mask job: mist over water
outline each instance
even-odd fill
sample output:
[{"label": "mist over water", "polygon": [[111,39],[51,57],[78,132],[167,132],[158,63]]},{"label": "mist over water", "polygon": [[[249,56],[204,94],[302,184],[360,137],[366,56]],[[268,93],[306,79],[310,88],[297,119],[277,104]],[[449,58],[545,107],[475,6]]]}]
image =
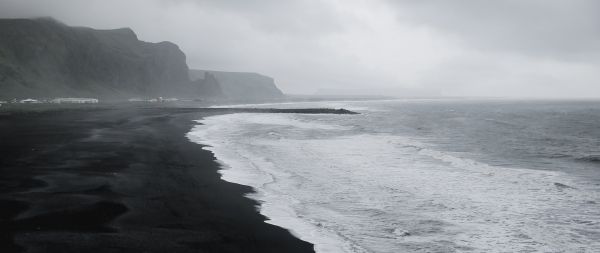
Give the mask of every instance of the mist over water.
[{"label": "mist over water", "polygon": [[225,180],[252,186],[258,191],[249,197],[261,200],[261,212],[269,218],[269,222],[289,229],[300,238],[315,244],[318,252],[594,252],[600,251],[600,139],[600,102],[587,101],[543,101],[531,102],[508,100],[461,101],[443,100],[398,100],[392,101],[331,102],[267,105],[263,107],[338,107],[359,111],[361,115],[243,114],[232,114],[205,118],[187,135],[191,140],[208,146],[223,164],[222,176]]}]

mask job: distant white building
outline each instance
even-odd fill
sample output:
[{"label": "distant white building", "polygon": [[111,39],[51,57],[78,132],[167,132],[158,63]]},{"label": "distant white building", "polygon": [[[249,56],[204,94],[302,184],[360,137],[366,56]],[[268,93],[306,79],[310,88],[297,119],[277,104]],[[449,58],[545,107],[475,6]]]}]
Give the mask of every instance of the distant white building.
[{"label": "distant white building", "polygon": [[160,102],[175,102],[180,100],[176,98],[164,98],[160,97],[159,100],[160,98]]},{"label": "distant white building", "polygon": [[25,104],[29,104],[42,103],[41,101],[35,99],[29,98],[28,99],[24,99],[19,101],[19,103]]},{"label": "distant white building", "polygon": [[56,98],[52,100],[51,99],[51,103],[59,103],[57,104],[63,103],[67,103],[86,104],[95,104],[99,102],[99,100],[94,98]]},{"label": "distant white building", "polygon": [[158,97],[156,98],[151,98],[147,99],[139,98],[131,98],[127,100],[130,102],[145,102],[150,103],[175,102],[180,100],[176,98],[168,98]]}]

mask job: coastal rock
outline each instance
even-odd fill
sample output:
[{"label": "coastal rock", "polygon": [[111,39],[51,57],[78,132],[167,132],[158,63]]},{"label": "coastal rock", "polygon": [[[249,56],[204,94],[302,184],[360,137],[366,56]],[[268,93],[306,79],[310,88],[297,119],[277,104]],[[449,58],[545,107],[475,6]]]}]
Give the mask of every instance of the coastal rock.
[{"label": "coastal rock", "polygon": [[200,92],[204,98],[223,99],[225,98],[223,91],[219,82],[214,75],[210,73],[206,73],[203,79],[195,79],[192,83]]},{"label": "coastal rock", "polygon": [[213,78],[216,79],[224,97],[230,100],[245,101],[251,101],[269,99],[276,99],[284,97],[282,91],[278,89],[273,78],[256,73],[240,72],[233,72],[215,71],[190,69],[189,73],[191,80],[205,80]]}]

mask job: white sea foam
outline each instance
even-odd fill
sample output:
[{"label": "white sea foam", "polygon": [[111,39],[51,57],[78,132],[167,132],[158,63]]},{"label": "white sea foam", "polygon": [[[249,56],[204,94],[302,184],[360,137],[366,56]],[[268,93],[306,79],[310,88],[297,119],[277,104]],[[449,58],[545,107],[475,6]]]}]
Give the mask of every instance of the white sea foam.
[{"label": "white sea foam", "polygon": [[224,180],[251,186],[258,192],[250,196],[261,201],[261,213],[268,217],[270,223],[289,229],[300,238],[315,244],[317,252],[437,252],[460,251],[487,252],[594,252],[600,250],[600,243],[595,239],[600,232],[600,226],[597,194],[580,188],[575,181],[562,173],[516,168],[496,167],[461,157],[459,153],[442,152],[427,144],[408,137],[385,134],[366,134],[353,131],[350,126],[331,125],[311,117],[281,114],[231,114],[205,118],[187,135],[192,141],[205,144],[226,167],[221,171]]},{"label": "white sea foam", "polygon": [[295,102],[286,102],[264,103],[242,104],[220,105],[209,106],[212,108],[270,108],[272,107],[285,109],[288,108],[320,108],[345,109],[353,111],[382,111],[382,108],[375,108],[367,104],[374,102],[383,103],[390,102],[398,100],[361,100],[357,101],[349,100],[345,100],[343,101],[317,101]]},{"label": "white sea foam", "polygon": [[[311,242],[317,242],[316,249],[320,252],[356,252],[350,244],[337,235],[315,225],[306,220],[302,219],[296,211],[296,207],[303,204],[291,194],[286,194],[279,189],[279,185],[294,184],[291,179],[292,176],[284,171],[278,171],[268,157],[258,156],[250,152],[253,140],[250,138],[243,140],[240,130],[244,128],[240,123],[256,125],[262,123],[271,122],[270,126],[288,127],[293,125],[300,128],[329,130],[345,128],[320,124],[285,120],[277,115],[271,114],[249,114],[239,115],[232,114],[209,117],[198,122],[203,124],[194,127],[188,135],[189,140],[210,146],[204,148],[212,151],[223,165],[223,169],[220,172],[224,180],[251,186],[258,191],[250,197],[261,201],[260,212],[270,219],[266,222],[286,228],[301,239]],[[265,131],[269,133],[265,137],[278,138],[273,132]]]}]

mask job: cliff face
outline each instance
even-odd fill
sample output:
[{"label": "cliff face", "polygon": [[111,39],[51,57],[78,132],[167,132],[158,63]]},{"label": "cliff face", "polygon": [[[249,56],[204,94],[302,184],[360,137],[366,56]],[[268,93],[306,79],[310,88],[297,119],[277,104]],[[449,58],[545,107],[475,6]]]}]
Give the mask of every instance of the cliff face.
[{"label": "cliff face", "polygon": [[226,97],[223,92],[220,85],[215,76],[209,73],[205,73],[207,74],[201,78],[192,78],[193,82],[192,83],[195,88],[202,94],[201,97],[205,99],[220,100],[225,99]]},{"label": "cliff face", "polygon": [[273,78],[255,73],[233,72],[212,71],[202,70],[190,70],[190,78],[193,80],[205,80],[214,77],[219,85],[223,95],[226,99],[242,101],[250,101],[281,98],[285,95],[276,86]]},{"label": "cliff face", "polygon": [[0,19],[0,98],[87,96],[108,99],[121,99],[136,96],[146,96],[150,97],[161,96],[198,97],[199,89],[190,82],[184,53],[174,44],[169,42],[151,43],[140,41],[131,29],[101,30],[78,27],[70,27],[50,19]]}]

